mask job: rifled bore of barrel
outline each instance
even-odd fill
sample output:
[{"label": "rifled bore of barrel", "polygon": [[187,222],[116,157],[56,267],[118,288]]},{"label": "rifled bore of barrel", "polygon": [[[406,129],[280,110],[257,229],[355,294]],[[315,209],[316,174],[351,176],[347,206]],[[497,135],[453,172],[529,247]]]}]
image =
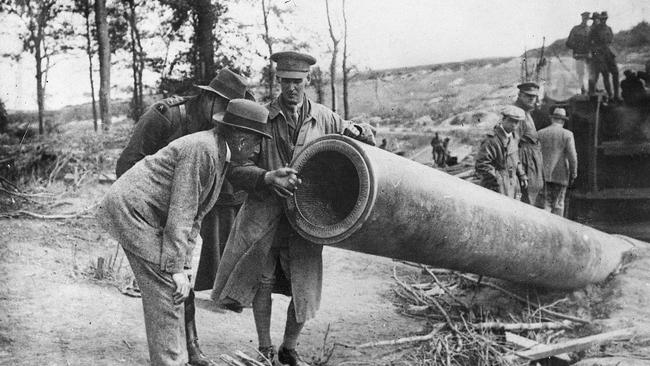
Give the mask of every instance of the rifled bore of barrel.
[{"label": "rifled bore of barrel", "polygon": [[304,183],[286,203],[286,211],[290,222],[300,235],[317,244],[331,245],[355,251],[427,264],[439,267],[475,273],[520,282],[556,288],[575,288],[603,280],[618,267],[624,253],[633,247],[630,240],[610,235],[525,204],[389,152],[364,144],[343,136],[331,135],[312,141],[294,160],[292,166],[299,171]]}]

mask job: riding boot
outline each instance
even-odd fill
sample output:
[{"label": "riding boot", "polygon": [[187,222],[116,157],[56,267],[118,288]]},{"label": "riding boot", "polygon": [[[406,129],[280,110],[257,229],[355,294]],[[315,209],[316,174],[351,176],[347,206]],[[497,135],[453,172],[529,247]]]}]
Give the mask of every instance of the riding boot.
[{"label": "riding boot", "polygon": [[189,361],[189,365],[196,366],[216,366],[218,365],[203,354],[199,346],[196,326],[195,321],[195,314],[194,291],[191,289],[190,294],[184,303],[185,311],[185,324],[187,348]]},{"label": "riding boot", "polygon": [[618,73],[612,73],[613,83],[613,88],[614,98],[617,102],[621,102],[622,100],[620,97],[620,91],[619,82]]},{"label": "riding boot", "polygon": [[603,80],[604,86],[609,100],[610,99],[611,100],[613,96],[612,93],[610,78],[610,74],[608,73],[603,73]]},{"label": "riding boot", "polygon": [[199,346],[196,327],[194,320],[189,321],[191,322],[186,322],[185,327],[186,327],[187,347],[189,361],[189,365],[198,366],[217,366],[217,364],[213,361],[203,354]]}]

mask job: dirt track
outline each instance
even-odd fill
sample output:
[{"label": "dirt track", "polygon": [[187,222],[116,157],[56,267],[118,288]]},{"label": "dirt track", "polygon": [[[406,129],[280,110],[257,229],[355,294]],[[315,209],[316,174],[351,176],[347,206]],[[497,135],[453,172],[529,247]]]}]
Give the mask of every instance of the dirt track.
[{"label": "dirt track", "polygon": [[[90,260],[100,256],[108,257],[115,249],[115,242],[102,234],[92,218],[58,221],[12,219],[0,220],[0,365],[146,365],[148,357],[140,299],[123,296],[113,282],[99,282],[82,273],[89,268]],[[327,343],[330,347],[334,342],[357,344],[369,341],[391,339],[422,332],[423,323],[399,315],[391,302],[392,260],[329,248],[325,250],[324,298],[318,317],[307,324],[299,348],[307,359],[319,356],[327,326],[330,331]],[[256,339],[250,308],[240,314],[213,309],[208,292],[198,293],[198,331],[204,351],[215,360],[222,353],[233,353],[236,350],[246,351],[251,355]],[[346,361],[382,363],[400,359],[400,353],[389,350],[375,350],[367,355],[337,347],[329,364],[339,364]],[[274,298],[273,338],[277,345],[281,342],[287,298],[280,296]],[[72,201],[72,207],[82,207],[85,198],[94,197],[91,191]],[[398,264],[399,273],[413,271],[411,268]],[[127,265],[124,261],[121,272],[124,272]]]}]

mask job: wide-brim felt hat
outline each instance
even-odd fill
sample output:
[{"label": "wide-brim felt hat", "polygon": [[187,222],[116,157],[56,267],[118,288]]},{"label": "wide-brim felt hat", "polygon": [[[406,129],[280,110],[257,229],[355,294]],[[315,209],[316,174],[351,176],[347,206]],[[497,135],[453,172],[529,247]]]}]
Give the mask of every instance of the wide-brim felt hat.
[{"label": "wide-brim felt hat", "polygon": [[316,63],[316,59],[310,55],[293,51],[284,51],[282,52],[278,52],[271,55],[271,60],[276,62],[276,75],[281,78],[301,79],[307,77],[310,70],[310,66]]},{"label": "wide-brim felt hat", "polygon": [[601,17],[599,13],[598,12],[594,12],[592,15],[591,19],[593,20],[594,19],[600,19]]},{"label": "wide-brim felt hat", "polygon": [[248,91],[248,87],[245,78],[227,68],[225,68],[220,70],[208,85],[196,85],[197,88],[215,93],[228,100],[243,98],[251,100],[255,100],[253,95]]},{"label": "wide-brim felt hat", "polygon": [[539,95],[539,91],[540,87],[537,83],[531,82],[526,82],[518,85],[517,86],[518,89],[522,92],[526,94],[537,96]]},{"label": "wide-brim felt hat", "polygon": [[224,113],[220,113],[213,115],[213,120],[218,123],[245,130],[259,134],[267,138],[272,139],[268,122],[268,109],[251,100],[245,99],[233,99],[228,104]]}]

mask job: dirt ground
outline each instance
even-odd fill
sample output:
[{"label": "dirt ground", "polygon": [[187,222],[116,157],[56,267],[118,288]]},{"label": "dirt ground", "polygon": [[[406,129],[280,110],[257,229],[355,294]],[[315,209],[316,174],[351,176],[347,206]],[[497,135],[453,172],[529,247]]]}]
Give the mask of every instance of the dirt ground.
[{"label": "dirt ground", "polygon": [[[99,281],[92,278],[91,260],[115,254],[115,242],[99,228],[92,217],[67,220],[5,219],[0,222],[0,365],[147,365],[148,356],[140,298],[126,297],[118,291],[129,272],[126,260],[122,264],[116,279]],[[307,359],[320,357],[325,334],[329,326],[328,347],[337,342],[353,344],[384,339],[390,339],[423,332],[424,323],[399,315],[391,301],[392,267],[397,264],[400,273],[413,272],[412,268],[386,259],[326,247],[323,303],[317,318],[306,325],[299,348]],[[204,352],[215,359],[221,354],[241,350],[252,354],[257,344],[251,310],[247,309],[241,314],[214,309],[206,291],[198,294],[197,320],[200,339]],[[360,353],[337,347],[329,364],[354,363],[386,363],[400,358],[399,351]],[[60,208],[60,212],[75,212],[101,196],[107,185],[82,187],[82,191],[66,193],[61,199],[67,203]],[[286,309],[288,302],[285,296],[274,297],[272,336],[277,345],[281,342]],[[115,266],[120,264],[121,253]]]}]

